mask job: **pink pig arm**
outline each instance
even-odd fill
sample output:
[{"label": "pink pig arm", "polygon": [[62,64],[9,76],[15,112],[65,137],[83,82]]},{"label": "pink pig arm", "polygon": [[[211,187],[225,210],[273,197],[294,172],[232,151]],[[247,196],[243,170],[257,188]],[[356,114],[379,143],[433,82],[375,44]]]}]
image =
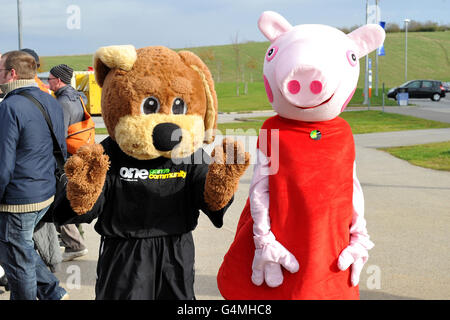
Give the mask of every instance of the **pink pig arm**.
[{"label": "pink pig arm", "polygon": [[259,150],[257,150],[257,162],[254,166],[254,170],[252,180],[249,191],[251,214],[254,222],[253,229],[254,236],[264,236],[269,234],[270,230],[269,201],[269,181],[267,173],[269,166],[269,161],[265,155]]},{"label": "pink pig arm", "polygon": [[[271,254],[289,256],[291,263],[296,259],[280,244],[276,241],[274,236],[270,230],[270,224],[269,203],[270,199],[269,192],[269,161],[263,153],[258,150],[257,156],[258,160],[254,167],[254,171],[249,193],[251,213],[254,223],[253,228],[255,245],[256,251],[260,250],[271,243],[275,243],[278,247],[278,252],[271,252]],[[351,278],[352,284],[356,286],[358,284],[361,271],[368,258],[368,252],[374,245],[370,240],[366,227],[366,221],[364,217],[364,198],[361,186],[356,174],[356,163],[354,163],[353,170],[353,211],[352,224],[350,228],[351,237],[349,246],[343,250],[338,259],[338,266],[341,270],[345,270],[352,264],[352,273]],[[260,285],[264,279],[261,274],[261,260],[259,263],[258,270],[255,270],[255,261],[262,258],[257,258],[258,252],[255,252],[252,280],[255,284]],[[281,269],[275,273],[276,282],[283,281],[280,278]],[[265,279],[269,284],[271,279]]]},{"label": "pink pig arm", "polygon": [[362,245],[369,251],[375,245],[368,239],[370,238],[367,232],[366,225],[366,221],[364,217],[364,198],[362,189],[359,181],[356,174],[356,163],[354,163],[353,170],[353,211],[352,224],[350,230],[351,238],[351,242],[354,241],[358,242]]},{"label": "pink pig arm", "polygon": [[343,250],[338,259],[338,268],[341,270],[345,270],[352,264],[351,281],[352,285],[355,286],[359,283],[360,274],[364,265],[367,261],[369,256],[367,251],[375,247],[367,232],[366,225],[366,221],[364,217],[364,199],[362,189],[356,174],[356,165],[354,162],[353,177],[353,211],[352,224],[350,230],[350,244]]},{"label": "pink pig arm", "polygon": [[276,287],[282,284],[283,280],[283,275],[281,269],[282,266],[292,273],[297,272],[300,267],[295,257],[281,244],[276,239],[270,229],[269,200],[269,181],[268,177],[269,169],[269,160],[261,151],[257,150],[257,163],[255,164],[253,176],[249,194],[251,214],[254,222],[253,227],[255,249],[255,253],[252,268],[252,282],[256,285],[260,285],[265,281],[268,286],[272,287]]}]

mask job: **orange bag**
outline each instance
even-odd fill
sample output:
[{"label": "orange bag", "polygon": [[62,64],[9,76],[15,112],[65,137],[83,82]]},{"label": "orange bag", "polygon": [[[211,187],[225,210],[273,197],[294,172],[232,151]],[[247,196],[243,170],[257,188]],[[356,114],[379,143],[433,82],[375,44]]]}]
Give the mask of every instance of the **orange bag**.
[{"label": "orange bag", "polygon": [[83,107],[85,120],[75,123],[69,126],[68,131],[68,135],[66,139],[67,149],[68,153],[75,154],[80,147],[87,144],[91,145],[95,143],[95,124],[90,115],[87,111],[85,107],[84,103],[81,97],[80,98]]}]

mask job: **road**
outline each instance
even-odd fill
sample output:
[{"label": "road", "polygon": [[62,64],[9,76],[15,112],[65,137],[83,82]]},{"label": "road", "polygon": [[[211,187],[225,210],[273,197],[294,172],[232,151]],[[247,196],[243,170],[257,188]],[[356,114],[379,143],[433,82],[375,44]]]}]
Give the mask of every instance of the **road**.
[{"label": "road", "polygon": [[439,112],[450,113],[450,93],[447,93],[445,98],[443,98],[438,102],[433,101],[430,99],[410,99],[409,102],[410,104],[414,104],[418,106],[420,108],[426,110],[435,112]]},{"label": "road", "polygon": [[450,93],[444,98],[443,98],[438,102],[431,101],[430,99],[410,99],[408,103],[413,104],[416,106],[404,107],[385,107],[385,112],[391,112],[431,120],[450,123]]}]

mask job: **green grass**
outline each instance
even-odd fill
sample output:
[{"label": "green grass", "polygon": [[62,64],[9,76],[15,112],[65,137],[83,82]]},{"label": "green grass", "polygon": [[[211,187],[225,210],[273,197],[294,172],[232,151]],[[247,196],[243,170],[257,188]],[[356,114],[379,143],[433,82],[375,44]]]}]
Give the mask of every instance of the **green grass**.
[{"label": "green grass", "polygon": [[376,132],[383,132],[426,129],[439,128],[446,128],[450,127],[450,123],[445,123],[408,116],[378,111],[349,111],[341,114],[341,117],[345,119],[350,125],[354,134],[360,134]]},{"label": "green grass", "polygon": [[[239,85],[231,82],[225,83],[218,83],[215,85],[218,98],[219,110],[221,112],[241,112],[261,110],[271,110],[272,107],[268,101],[265,91],[264,84],[261,82],[248,83],[247,88],[247,94],[244,94],[244,84],[240,83]],[[237,96],[237,87],[239,87],[239,96]]]},{"label": "green grass", "polygon": [[435,143],[428,144],[388,148],[379,149],[388,152],[394,156],[407,161],[414,165],[433,169],[437,170],[450,171],[450,141]]},{"label": "green grass", "polygon": [[97,134],[108,135],[107,129],[105,128],[95,128],[95,133]]},{"label": "green grass", "polygon": [[[341,114],[341,117],[345,119],[350,125],[354,134],[358,134],[378,132],[387,132],[394,131],[413,130],[437,128],[446,128],[450,127],[450,124],[407,116],[390,113],[384,113],[380,111],[349,111]],[[245,131],[251,130],[249,134],[258,133],[264,121],[267,117],[256,117],[251,121],[247,121],[236,123],[219,123],[218,128],[223,134],[228,130],[234,130],[241,129]]]},{"label": "green grass", "polygon": [[[263,59],[270,42],[248,42],[240,44],[241,75],[237,76],[236,67],[236,57],[232,45],[212,46],[206,47],[186,48],[202,57],[209,67],[217,83],[224,82],[235,82],[238,78],[240,82],[262,81]],[[408,32],[408,80],[426,78],[446,81],[450,81],[450,31],[443,32]],[[384,81],[386,89],[399,85],[404,82],[404,61],[405,33],[388,33],[384,44],[386,56],[379,57],[379,88]],[[86,70],[88,66],[92,66],[92,54],[85,55],[41,57],[42,71],[47,71],[52,67],[60,63],[65,63],[80,71]],[[365,60],[360,60],[361,71],[358,84],[359,89],[364,87],[364,80]],[[370,54],[373,62],[373,81],[375,81],[375,53]]]},{"label": "green grass", "polygon": [[93,55],[87,54],[88,55],[83,55],[61,56],[54,56],[40,57],[41,64],[39,72],[49,71],[52,67],[62,63],[69,65],[72,68],[77,71],[86,71],[89,66],[93,66]]},{"label": "green grass", "polygon": [[[357,106],[361,106],[363,105],[364,97],[363,91],[365,91],[361,88],[357,88],[352,98],[349,103],[348,107]],[[382,106],[383,102],[383,92],[381,86],[378,93],[378,96],[375,95],[374,90],[372,91],[372,95],[370,99],[370,105],[373,106]],[[390,99],[387,98],[387,91],[388,91],[385,87],[385,93],[384,105],[387,106],[398,106],[397,101]]]}]

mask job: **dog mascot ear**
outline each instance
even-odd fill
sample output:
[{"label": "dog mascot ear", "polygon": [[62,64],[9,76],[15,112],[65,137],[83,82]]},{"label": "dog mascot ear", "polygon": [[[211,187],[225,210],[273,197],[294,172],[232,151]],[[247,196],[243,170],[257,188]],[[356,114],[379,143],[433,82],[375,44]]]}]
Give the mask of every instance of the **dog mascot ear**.
[{"label": "dog mascot ear", "polygon": [[208,144],[213,142],[215,138],[215,131],[217,124],[217,119],[218,103],[213,80],[210,72],[206,65],[195,55],[191,52],[187,51],[180,51],[179,54],[185,63],[193,69],[198,73],[202,80],[205,92],[207,105],[205,109],[206,110],[204,118],[205,128],[205,135],[204,142]]},{"label": "dog mascot ear", "polygon": [[104,80],[111,69],[118,68],[125,71],[130,71],[132,68],[137,58],[136,49],[131,45],[119,45],[113,46],[102,47],[97,50],[94,56],[94,62],[95,78],[100,87],[103,87]]}]

